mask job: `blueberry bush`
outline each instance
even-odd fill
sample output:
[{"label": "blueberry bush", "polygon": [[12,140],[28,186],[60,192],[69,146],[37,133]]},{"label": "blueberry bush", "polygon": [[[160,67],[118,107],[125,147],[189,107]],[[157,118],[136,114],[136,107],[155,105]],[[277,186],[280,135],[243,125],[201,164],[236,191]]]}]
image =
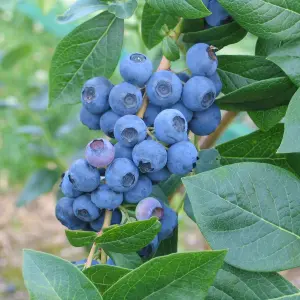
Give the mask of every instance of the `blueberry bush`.
[{"label": "blueberry bush", "polygon": [[[300,266],[299,252],[300,242],[300,166],[300,91],[299,70],[300,48],[300,5],[295,1],[259,0],[148,0],[142,3],[141,38],[148,49],[159,47],[159,63],[137,51],[121,57],[124,34],[124,20],[135,16],[138,1],[77,0],[58,20],[63,23],[74,21],[84,17],[88,20],[77,27],[59,43],[53,56],[50,72],[49,101],[51,107],[81,102],[80,120],[84,126],[100,135],[87,144],[84,156],[73,161],[62,176],[60,187],[63,194],[56,204],[56,217],[66,228],[67,240],[75,247],[87,247],[90,253],[83,260],[72,263],[48,254],[31,250],[24,250],[23,276],[31,299],[211,299],[260,300],[275,299],[300,299],[300,291],[276,272]],[[190,218],[196,223],[211,247],[210,251],[177,253],[178,212],[183,208]],[[259,129],[253,133],[214,147],[216,141],[240,111],[246,111]],[[238,55],[219,55],[218,51],[224,47],[242,40],[248,32],[257,36],[256,52],[254,56]],[[117,66],[124,81],[114,84],[109,80]],[[181,203],[174,203],[173,194],[184,187]],[[185,67],[179,73],[172,70],[174,61],[181,61]]]}]

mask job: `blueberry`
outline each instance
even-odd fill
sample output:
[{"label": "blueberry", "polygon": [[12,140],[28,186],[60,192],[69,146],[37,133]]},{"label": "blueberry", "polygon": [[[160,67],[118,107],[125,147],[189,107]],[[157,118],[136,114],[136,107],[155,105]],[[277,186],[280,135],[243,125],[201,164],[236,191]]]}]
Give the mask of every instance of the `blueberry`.
[{"label": "blueberry", "polygon": [[100,120],[101,114],[93,114],[88,111],[83,105],[80,112],[80,121],[91,130],[100,130]]},{"label": "blueberry", "polygon": [[144,259],[147,259],[153,257],[156,252],[158,248],[159,244],[158,236],[156,236],[149,244],[139,251],[138,250],[138,254]]},{"label": "blueberry", "polygon": [[182,85],[181,81],[173,72],[169,71],[163,71],[159,71],[153,74],[147,84],[146,87],[147,94],[149,98],[150,103],[159,106],[163,107],[167,107],[179,101],[182,93]]},{"label": "blueberry", "polygon": [[207,6],[207,7],[211,12],[212,14],[205,18],[205,20],[207,23],[209,25],[214,27],[215,26],[219,26],[223,24],[228,19],[229,15],[228,13],[221,5],[217,0],[210,0]]},{"label": "blueberry", "polygon": [[[87,259],[83,259],[81,260],[72,262],[72,264],[77,265],[84,265],[87,261]],[[99,264],[99,262],[95,260],[92,260],[92,261],[91,265],[94,266]]]},{"label": "blueberry", "polygon": [[215,55],[214,50],[215,48],[206,44],[202,43],[198,43],[191,47],[188,51],[186,55],[186,63],[191,72],[192,72],[193,76],[211,76],[216,72],[218,64],[217,56]]},{"label": "blueberry", "polygon": [[100,174],[98,170],[94,167],[89,164],[86,160],[82,159],[78,159],[72,164],[70,168],[68,177],[74,188],[82,192],[91,192],[97,188],[100,184]]},{"label": "blueberry", "polygon": [[169,108],[174,109],[175,109],[181,112],[185,118],[188,123],[192,118],[193,116],[193,112],[184,105],[182,101],[180,101],[178,102]]},{"label": "blueberry", "polygon": [[153,126],[155,118],[157,117],[157,115],[161,112],[161,108],[155,105],[151,104],[150,103],[147,107],[146,111],[145,111],[143,119],[146,125],[149,127]]},{"label": "blueberry", "polygon": [[184,140],[186,140],[187,136],[187,124],[186,120],[184,116],[180,111],[173,109],[166,109],[159,113],[159,114],[156,118],[154,124],[155,135],[157,139],[168,144],[172,144]]},{"label": "blueberry", "polygon": [[202,136],[208,135],[215,131],[220,123],[221,121],[221,112],[219,108],[215,103],[211,107],[206,110],[194,113],[194,114],[193,118],[189,124],[189,127],[192,132],[197,135]]},{"label": "blueberry", "polygon": [[74,188],[73,184],[70,182],[69,177],[69,171],[66,171],[64,175],[63,176],[62,181],[60,187],[62,192],[66,197],[75,198],[81,195],[82,193]]},{"label": "blueberry", "polygon": [[182,82],[186,83],[191,77],[190,75],[184,72],[179,72],[181,73],[177,73],[177,75]]},{"label": "blueberry", "polygon": [[158,234],[158,238],[159,242],[172,236],[174,230],[178,225],[178,218],[176,212],[166,205],[167,204],[162,203],[162,206],[164,211],[163,218],[160,220],[161,224],[161,229],[159,233]]},{"label": "blueberry", "polygon": [[123,193],[114,192],[114,191],[109,188],[105,183],[104,185],[100,185],[96,190],[92,192],[91,196],[91,200],[98,208],[103,209],[107,209],[111,210],[115,209],[121,205],[123,201]]},{"label": "blueberry", "polygon": [[124,192],[124,197],[127,202],[130,203],[137,203],[141,200],[149,196],[152,192],[152,183],[150,179],[146,176],[142,175],[143,176],[140,176],[138,181],[135,187],[129,191],[125,193]]},{"label": "blueberry", "polygon": [[145,139],[147,135],[147,127],[143,120],[137,116],[133,115],[128,115],[121,117],[116,123],[114,129],[114,135],[118,142],[124,146],[128,147],[132,147],[134,146]]},{"label": "blueberry", "polygon": [[76,198],[73,203],[73,210],[76,217],[83,221],[87,222],[91,222],[99,218],[100,214],[99,210],[96,205],[92,203],[90,195],[86,194]]},{"label": "blueberry", "polygon": [[153,181],[151,182],[156,183],[167,180],[171,175],[170,171],[166,168],[168,167],[164,167],[164,168],[158,171],[149,173],[146,175]]},{"label": "blueberry", "polygon": [[152,74],[153,70],[153,66],[151,61],[144,55],[140,53],[134,53],[129,55],[122,60],[120,64],[120,73],[124,80],[134,85],[136,85],[140,87],[143,87],[146,83]]},{"label": "blueberry", "polygon": [[126,158],[117,158],[111,163],[107,169],[105,174],[106,180],[107,185],[113,190],[117,192],[124,192],[128,191],[134,187],[137,183],[139,177],[139,173],[137,168],[132,161]]},{"label": "blueberry", "polygon": [[169,148],[168,155],[168,161],[167,166],[170,172],[174,174],[180,175],[184,175],[192,171],[192,170],[195,166],[195,164],[197,160],[198,153],[196,148],[191,142],[187,141],[183,141],[173,145]]},{"label": "blueberry", "polygon": [[61,223],[61,224],[65,226],[69,229],[71,230],[75,230],[84,229],[86,225],[86,223],[76,217],[73,211],[73,205],[74,199],[72,198],[65,197],[63,198],[62,198],[57,202],[55,211],[56,217]]},{"label": "blueberry", "polygon": [[161,169],[166,165],[167,161],[167,152],[165,148],[159,143],[155,141],[151,140],[146,140],[135,146],[132,153],[132,157],[135,164],[139,169],[143,173],[153,172],[157,171]]},{"label": "blueberry", "polygon": [[127,147],[124,146],[119,142],[114,145],[115,151],[115,158],[127,158],[131,160],[132,160],[132,150],[134,149]]},{"label": "blueberry", "polygon": [[98,168],[105,167],[110,164],[113,160],[115,155],[115,151],[114,147],[108,140],[102,139],[95,139],[88,144],[86,148],[85,155],[87,162],[92,166]]},{"label": "blueberry", "polygon": [[110,258],[108,259],[106,264],[111,266],[115,266],[115,265],[114,261]]},{"label": "blueberry", "polygon": [[100,114],[108,110],[109,108],[108,98],[110,93],[113,86],[111,82],[107,79],[103,77],[96,77],[87,81],[84,85],[82,91],[81,99],[82,103],[86,109],[90,112],[94,114]]},{"label": "blueberry", "polygon": [[216,95],[217,97],[220,93],[222,89],[222,82],[217,72],[215,72],[212,76],[208,77],[214,84],[216,89]]},{"label": "blueberry", "polygon": [[[99,232],[102,228],[104,222],[105,212],[102,212],[99,218],[89,224],[94,231]],[[112,214],[111,225],[120,224],[122,219],[122,215],[120,211],[117,209],[118,210],[114,210]]]},{"label": "blueberry", "polygon": [[183,102],[186,107],[193,111],[201,111],[206,109],[210,107],[214,103],[216,95],[216,89],[214,83],[209,79],[205,77],[201,76],[197,76],[192,78],[185,84],[182,97]]},{"label": "blueberry", "polygon": [[116,113],[111,110],[110,110],[106,112],[100,117],[100,125],[101,129],[105,134],[111,138],[114,138],[114,127],[117,121],[121,116],[117,115]]},{"label": "blueberry", "polygon": [[136,207],[136,211],[135,212],[137,220],[140,221],[147,220],[154,216],[159,218],[157,219],[161,220],[162,219],[164,215],[164,211],[163,206],[160,201],[152,197],[148,197],[140,201]]},{"label": "blueberry", "polygon": [[142,94],[140,90],[140,89],[129,83],[125,82],[122,83],[117,85],[112,89],[110,94],[109,97],[109,103],[113,111],[121,116],[131,114],[136,114],[140,108],[142,104]]}]

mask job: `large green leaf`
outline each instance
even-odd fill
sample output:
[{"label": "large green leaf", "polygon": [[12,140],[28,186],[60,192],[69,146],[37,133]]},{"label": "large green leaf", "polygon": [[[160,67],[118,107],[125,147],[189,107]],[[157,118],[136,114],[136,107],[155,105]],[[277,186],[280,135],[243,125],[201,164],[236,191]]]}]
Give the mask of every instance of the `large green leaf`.
[{"label": "large green leaf", "polygon": [[30,295],[30,299],[59,300],[64,300],[68,299],[79,300],[85,299],[94,300],[101,300],[102,298],[100,294],[96,288],[80,270],[69,262],[49,254],[30,250],[25,250],[24,253],[23,274],[25,283]]},{"label": "large green leaf", "polygon": [[196,19],[205,17],[211,14],[210,12],[203,3],[202,1],[194,0],[163,0],[165,1],[157,0],[147,0],[147,3],[154,8],[159,11],[167,13],[173,15],[182,17],[188,19]]},{"label": "large green leaf", "polygon": [[162,41],[164,36],[162,32],[163,26],[166,25],[168,29],[173,29],[178,22],[178,17],[169,15],[170,14],[160,12],[152,7],[147,3],[144,5],[141,24],[142,37],[144,42],[148,49],[151,49]]},{"label": "large green leaf", "polygon": [[50,71],[50,104],[68,104],[80,102],[80,93],[82,86],[87,79],[96,76],[101,76],[110,77],[112,74],[118,62],[120,55],[123,41],[124,21],[115,17],[112,13],[104,12],[79,26],[61,41],[58,45],[54,54]]},{"label": "large green leaf", "polygon": [[297,92],[293,97],[288,107],[285,120],[285,127],[283,139],[281,144],[278,150],[279,153],[287,153],[300,152],[300,134],[299,136],[300,128],[300,87]]},{"label": "large green leaf", "polygon": [[201,231],[213,249],[229,249],[226,258],[226,262],[239,268],[251,271],[279,271],[300,266],[299,248],[300,244],[300,230],[298,225],[300,221],[300,213],[299,198],[300,182],[298,178],[291,173],[281,168],[269,164],[259,163],[239,163],[232,165],[221,167],[214,170],[183,179],[184,184],[191,202],[196,221]]},{"label": "large green leaf", "polygon": [[136,252],[128,253],[124,253],[108,252],[108,254],[113,261],[114,261],[115,265],[121,267],[130,269],[134,269],[138,267],[142,264],[142,261],[140,257]]},{"label": "large green leaf", "polygon": [[92,231],[78,231],[66,230],[65,232],[68,240],[72,246],[77,247],[82,247],[88,245],[89,245],[94,242],[95,238],[97,237],[97,233]]},{"label": "large green leaf", "polygon": [[189,43],[206,43],[214,46],[220,49],[228,45],[239,42],[241,40],[246,36],[247,32],[246,30],[242,28],[237,22],[232,22],[227,24],[210,28],[205,30],[201,30],[196,32],[189,32],[183,35],[183,41]]},{"label": "large green leaf", "polygon": [[137,251],[141,249],[151,242],[160,230],[161,225],[157,218],[154,217],[145,221],[140,221],[124,224],[126,225],[117,226],[113,227],[107,231],[106,231],[100,236],[96,238],[95,242],[102,248],[106,251],[110,251],[120,253],[128,253]]},{"label": "large green leaf", "polygon": [[244,271],[233,267],[225,263],[221,269],[220,269],[212,286],[209,290],[207,300],[250,300],[272,300],[279,299],[283,300],[287,299],[296,300],[300,299],[300,291],[277,273],[260,273]]},{"label": "large green leaf", "polygon": [[197,161],[195,171],[196,174],[204,172],[217,168],[221,166],[221,161],[220,163],[221,157],[217,149],[211,148],[213,149],[206,149],[202,150],[198,153],[198,157],[199,159]]},{"label": "large green leaf", "polygon": [[108,8],[108,11],[114,14],[119,18],[124,19],[131,17],[134,13],[138,5],[137,0],[117,0],[112,2],[111,2]]},{"label": "large green leaf", "polygon": [[220,3],[239,24],[254,35],[267,39],[287,40],[293,38],[300,37],[300,4],[298,1],[290,0],[285,1],[271,0],[219,0]]},{"label": "large green leaf", "polygon": [[36,199],[43,194],[50,192],[57,181],[59,177],[59,170],[39,169],[33,173],[26,183],[26,184],[18,199],[17,204],[18,207],[20,207],[27,204]]},{"label": "large green leaf", "polygon": [[213,282],[217,272],[222,265],[226,251],[210,251],[206,252],[184,253],[170,255],[152,259],[123,277],[118,282],[105,292],[104,297],[105,300],[129,300],[133,299],[137,300],[144,299],[153,300],[158,299],[173,300],[180,299],[198,300],[205,299],[209,288]]},{"label": "large green leaf", "polygon": [[168,36],[163,39],[162,46],[163,55],[169,60],[171,61],[175,61],[179,59],[180,57],[180,51],[178,45],[177,45],[175,40]]},{"label": "large green leaf", "polygon": [[262,56],[267,56],[272,53],[275,49],[280,48],[283,43],[283,42],[278,40],[274,40],[258,38],[257,41],[255,49],[255,55]]}]

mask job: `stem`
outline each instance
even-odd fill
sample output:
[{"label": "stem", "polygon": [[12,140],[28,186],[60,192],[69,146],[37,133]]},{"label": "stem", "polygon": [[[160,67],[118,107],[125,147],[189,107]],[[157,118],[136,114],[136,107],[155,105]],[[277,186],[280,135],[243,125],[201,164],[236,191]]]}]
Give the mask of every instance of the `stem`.
[{"label": "stem", "polygon": [[107,255],[103,249],[101,249],[101,264],[105,265],[107,261]]}]

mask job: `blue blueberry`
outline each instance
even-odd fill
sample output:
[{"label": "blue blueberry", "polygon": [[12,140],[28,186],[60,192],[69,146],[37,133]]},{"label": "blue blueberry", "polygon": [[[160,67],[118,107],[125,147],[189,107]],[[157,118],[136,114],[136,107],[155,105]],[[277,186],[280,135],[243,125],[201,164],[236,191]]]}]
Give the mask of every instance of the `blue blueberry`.
[{"label": "blue blueberry", "polygon": [[[87,259],[83,259],[81,260],[72,262],[72,264],[76,265],[76,266],[80,265],[84,265],[87,261]],[[99,262],[95,260],[92,260],[92,261],[91,265],[94,266],[99,264]]]},{"label": "blue blueberry", "polygon": [[153,181],[151,182],[156,183],[167,180],[172,174],[170,172],[167,168],[168,167],[164,167],[164,168],[158,171],[149,173],[146,175]]},{"label": "blue blueberry", "polygon": [[193,76],[211,76],[216,72],[218,64],[217,56],[215,54],[215,48],[206,44],[202,43],[198,43],[191,47],[188,51],[186,55],[186,62],[188,67],[192,73]]},{"label": "blue blueberry", "polygon": [[115,192],[108,187],[108,185],[104,184],[105,185],[100,185],[96,190],[91,193],[91,200],[98,208],[103,209],[107,209],[111,210],[115,209],[121,205],[123,201],[123,193],[121,193]]},{"label": "blue blueberry", "polygon": [[84,85],[82,89],[81,101],[85,108],[90,112],[94,114],[101,114],[109,109],[109,105],[108,101],[109,95],[113,86],[111,82],[107,79],[103,77],[94,77],[96,78],[89,79]]},{"label": "blue blueberry", "polygon": [[211,107],[206,110],[194,113],[194,114],[193,118],[189,124],[189,129],[195,134],[201,136],[205,136],[210,134],[216,130],[221,121],[221,112],[219,108],[215,103]]},{"label": "blue blueberry", "polygon": [[177,73],[177,75],[182,82],[186,83],[191,77],[190,75],[184,72],[179,72],[181,73]]},{"label": "blue blueberry", "polygon": [[147,259],[153,257],[155,254],[159,246],[159,242],[158,237],[157,235],[149,244],[139,251],[138,250],[138,254],[144,259]]},{"label": "blue blueberry", "polygon": [[124,199],[129,203],[137,203],[141,200],[149,196],[152,192],[152,183],[150,179],[146,176],[142,175],[143,176],[140,176],[138,181],[135,187],[129,191],[125,193],[124,194]]},{"label": "blue blueberry", "polygon": [[83,105],[80,112],[80,121],[91,130],[100,130],[100,120],[101,114],[93,114],[88,111]]},{"label": "blue blueberry", "polygon": [[184,116],[180,111],[173,109],[166,109],[159,113],[159,114],[156,118],[154,124],[155,135],[157,139],[168,144],[172,144],[184,140],[186,140],[187,136],[187,124],[186,120]]},{"label": "blue blueberry", "polygon": [[110,258],[108,259],[106,264],[111,266],[115,266],[115,265],[114,261]]},{"label": "blue blueberry", "polygon": [[207,7],[211,12],[212,14],[205,18],[205,20],[207,23],[209,25],[214,27],[215,26],[219,26],[225,23],[229,16],[228,12],[225,10],[217,0],[210,0],[207,6]]},{"label": "blue blueberry", "polygon": [[122,60],[120,64],[120,73],[124,80],[132,84],[137,86],[142,87],[144,86],[151,76],[153,71],[153,66],[151,61],[144,55],[140,53],[134,53],[129,55]]},{"label": "blue blueberry", "polygon": [[144,115],[143,119],[146,125],[149,127],[153,126],[154,122],[155,119],[160,112],[161,112],[161,108],[157,106],[150,103],[149,103],[145,112]]},{"label": "blue blueberry", "polygon": [[118,142],[122,145],[128,147],[133,147],[138,143],[139,143],[145,139],[147,135],[147,127],[143,120],[137,116],[133,115],[128,115],[121,117],[116,123],[114,129],[114,135]]},{"label": "blue blueberry", "polygon": [[160,201],[155,198],[151,197],[149,197],[140,201],[136,207],[136,211],[135,212],[137,220],[140,221],[147,220],[154,216],[158,218],[159,220],[163,219],[164,215],[164,210],[163,206]]},{"label": "blue blueberry", "polygon": [[113,160],[115,156],[115,151],[114,147],[108,140],[102,139],[96,139],[92,141],[87,145],[85,153],[85,157],[88,163],[92,166],[98,168],[105,167],[110,164]]},{"label": "blue blueberry", "polygon": [[86,227],[86,223],[76,217],[73,211],[73,204],[74,200],[73,198],[63,197],[57,202],[55,211],[56,217],[61,223],[63,225],[67,227],[68,229],[72,230],[76,230],[83,229]]},{"label": "blue blueberry", "polygon": [[208,77],[214,84],[216,89],[216,95],[217,97],[220,93],[222,89],[222,87],[223,85],[221,80],[220,77],[216,71],[212,76]]},{"label": "blue blueberry", "polygon": [[115,151],[115,158],[126,158],[132,160],[132,150],[134,149],[127,147],[123,146],[120,142],[118,142],[114,145]]},{"label": "blue blueberry", "polygon": [[143,173],[153,172],[157,171],[161,169],[166,165],[167,161],[167,152],[165,148],[159,143],[155,141],[151,140],[146,140],[135,146],[132,153],[132,157],[135,164],[139,169]]},{"label": "blue blueberry", "polygon": [[69,177],[69,171],[66,171],[63,176],[62,179],[60,186],[62,192],[66,197],[75,198],[81,195],[82,193],[74,188],[73,184],[70,182]]},{"label": "blue blueberry", "polygon": [[76,217],[83,221],[87,222],[91,222],[99,218],[100,214],[99,208],[93,203],[92,203],[90,195],[86,194],[78,197],[74,200],[73,205],[73,210]]},{"label": "blue blueberry", "polygon": [[142,94],[140,90],[140,89],[129,83],[125,82],[122,83],[117,85],[112,89],[110,94],[109,97],[109,103],[113,111],[117,114],[122,116],[125,115],[132,114],[136,114],[140,108],[142,104]]},{"label": "blue blueberry", "polygon": [[181,112],[185,118],[188,123],[192,118],[193,116],[193,112],[184,105],[182,101],[180,101],[178,102],[169,108],[171,109],[175,109]]},{"label": "blue blueberry", "polygon": [[118,119],[120,119],[121,116],[120,116],[111,110],[110,110],[106,112],[100,117],[100,125],[101,129],[105,134],[111,138],[114,138],[114,127]]},{"label": "blue blueberry", "polygon": [[182,97],[183,102],[186,107],[193,111],[201,111],[206,109],[210,107],[214,103],[216,96],[216,89],[214,83],[209,79],[205,77],[200,76],[193,77],[185,84]]},{"label": "blue blueberry", "polygon": [[86,160],[82,159],[78,159],[70,167],[68,176],[70,181],[75,189],[80,191],[83,192],[91,192],[97,188],[100,184],[100,174],[98,170],[94,167],[89,164]]},{"label": "blue blueberry", "polygon": [[187,141],[183,141],[173,145],[169,148],[168,155],[168,161],[167,166],[170,172],[174,174],[180,175],[184,175],[192,171],[192,170],[196,165],[195,166],[197,159],[198,153],[196,148],[191,142]]},{"label": "blue blueberry", "polygon": [[176,212],[166,205],[167,204],[162,203],[162,205],[164,213],[162,219],[160,220],[161,224],[161,229],[159,233],[158,234],[158,238],[159,242],[172,236],[173,233],[175,228],[178,226],[178,218]]},{"label": "blue blueberry", "polygon": [[[99,232],[102,228],[104,222],[105,212],[103,211],[100,216],[99,218],[89,224],[94,231]],[[117,209],[115,210],[114,210],[112,214],[111,225],[120,224],[122,219],[122,215],[120,211]]]},{"label": "blue blueberry", "polygon": [[153,74],[148,82],[146,86],[146,91],[149,98],[150,103],[159,106],[163,107],[167,107],[179,101],[182,93],[182,84],[180,79],[172,71],[166,71],[162,70],[164,71],[159,71]]},{"label": "blue blueberry", "polygon": [[124,192],[128,191],[134,187],[137,183],[139,177],[139,173],[137,168],[132,161],[126,158],[117,158],[109,165],[106,171],[105,178],[106,176],[106,182],[109,187],[116,192]]}]

